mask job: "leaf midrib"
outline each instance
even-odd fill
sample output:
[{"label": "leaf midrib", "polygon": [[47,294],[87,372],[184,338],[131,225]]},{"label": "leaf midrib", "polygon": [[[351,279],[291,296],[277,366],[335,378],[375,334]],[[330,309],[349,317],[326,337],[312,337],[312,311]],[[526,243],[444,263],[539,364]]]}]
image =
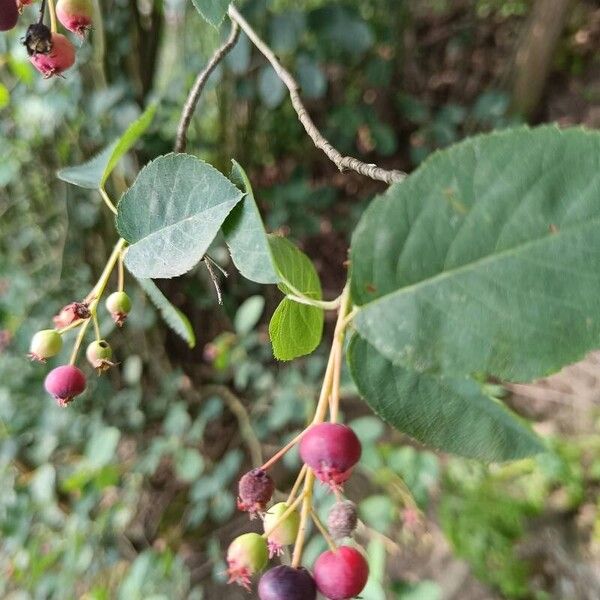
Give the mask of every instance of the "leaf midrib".
[{"label": "leaf midrib", "polygon": [[450,270],[444,270],[434,276],[404,287],[399,288],[391,292],[364,304],[360,305],[359,317],[363,309],[369,308],[383,301],[389,300],[392,297],[412,293],[421,288],[436,284],[451,277],[473,270],[485,265],[517,254],[524,249],[545,243],[552,239],[556,239],[560,237],[566,237],[581,230],[600,225],[600,217],[596,217],[587,220],[585,223],[578,223],[572,226],[560,229],[554,233],[550,233],[542,237],[530,240],[499,252],[489,254],[474,261]]}]

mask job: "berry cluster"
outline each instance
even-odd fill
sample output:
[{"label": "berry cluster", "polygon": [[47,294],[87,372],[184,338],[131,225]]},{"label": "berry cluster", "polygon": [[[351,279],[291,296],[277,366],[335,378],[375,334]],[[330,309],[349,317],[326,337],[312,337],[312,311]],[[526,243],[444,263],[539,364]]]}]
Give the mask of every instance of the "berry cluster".
[{"label": "berry cluster", "polygon": [[97,307],[115,264],[119,263],[119,291],[114,292],[107,297],[105,307],[118,327],[122,326],[132,307],[131,299],[123,290],[123,246],[119,243],[115,248],[99,281],[84,301],[71,303],[63,307],[53,319],[55,328],[38,331],[31,339],[29,357],[33,360],[44,363],[48,359],[57,355],[63,347],[63,335],[70,330],[79,329],[69,364],[59,366],[51,370],[46,377],[44,386],[47,392],[54,397],[59,406],[66,407],[86,389],[86,378],[83,372],[75,365],[79,351],[89,324],[93,323],[95,331],[95,339],[87,346],[86,357],[89,364],[100,374],[114,366],[112,359],[112,350],[108,342],[101,338],[97,314]]},{"label": "berry cluster", "polygon": [[[66,36],[58,32],[57,21],[67,30],[80,38],[84,37],[92,25],[93,7],[91,0],[58,0],[56,7],[53,0],[42,0],[39,20],[28,27],[24,41],[31,63],[46,78],[61,74],[75,64],[75,47]],[[0,0],[0,31],[10,30],[16,26],[19,15],[23,10],[24,6],[31,4],[34,0]],[[50,18],[50,28],[45,24],[46,2],[48,2]]]},{"label": "berry cluster", "polygon": [[[238,487],[238,508],[249,513],[251,518],[262,517],[264,534],[248,533],[239,536],[228,546],[227,557],[229,582],[236,582],[249,589],[251,578],[265,568],[270,558],[282,556],[286,547],[295,544],[291,565],[281,565],[270,569],[261,577],[258,587],[258,594],[261,600],[316,600],[317,591],[330,600],[345,600],[355,597],[363,590],[368,578],[368,565],[362,553],[352,545],[337,545],[352,535],[357,525],[357,516],[355,503],[342,499],[342,486],[349,478],[361,455],[361,444],[351,427],[331,422],[313,424],[260,468],[248,472],[240,479]],[[274,483],[267,470],[291,448],[297,444],[304,465],[287,500],[268,507],[275,490]],[[307,524],[310,516],[329,544],[330,549],[319,556],[314,565],[312,574],[300,565]],[[315,479],[327,487],[338,499],[329,513],[327,527],[321,523],[312,505],[312,492]]]}]

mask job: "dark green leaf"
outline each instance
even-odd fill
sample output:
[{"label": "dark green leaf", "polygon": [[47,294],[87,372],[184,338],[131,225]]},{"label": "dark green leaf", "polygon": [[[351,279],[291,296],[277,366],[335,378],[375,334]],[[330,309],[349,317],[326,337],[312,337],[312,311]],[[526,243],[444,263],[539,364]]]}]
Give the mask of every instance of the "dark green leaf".
[{"label": "dark green leaf", "polygon": [[151,279],[137,279],[139,284],[159,311],[166,324],[183,339],[185,340],[190,348],[195,347],[196,342],[195,333],[187,316],[171,304],[161,291]]},{"label": "dark green leaf", "polygon": [[385,195],[376,199],[361,219],[352,239],[352,298],[361,308],[354,321],[358,332],[390,360],[414,370],[464,374],[482,371],[507,380],[529,380],[555,371],[600,345],[600,278],[596,272],[600,259],[600,172],[598,168],[600,134],[577,129],[561,131],[552,126],[533,129],[522,128],[473,138],[435,155],[403,183],[391,187]]},{"label": "dark green leaf", "polygon": [[125,263],[130,271],[138,278],[170,278],[185,273],[198,263],[215,237],[226,217],[243,196],[242,192],[217,170],[195,157],[185,154],[169,154],[158,158],[144,167],[131,188],[124,194],[118,206],[117,227],[120,235],[131,244],[126,254]]},{"label": "dark green leaf", "polygon": [[375,413],[393,426],[422,443],[439,450],[490,462],[518,459],[543,451],[543,447],[537,437],[515,416],[498,401],[484,395],[479,385],[471,379],[420,374],[393,364],[362,338],[354,334],[348,350],[348,362],[352,376],[360,393]]},{"label": "dark green leaf", "polygon": [[279,279],[275,269],[267,235],[253,193],[250,181],[243,169],[235,160],[233,164],[231,178],[247,195],[232,211],[223,224],[223,232],[230,251],[233,262],[242,275],[248,279],[262,284],[277,283]]}]

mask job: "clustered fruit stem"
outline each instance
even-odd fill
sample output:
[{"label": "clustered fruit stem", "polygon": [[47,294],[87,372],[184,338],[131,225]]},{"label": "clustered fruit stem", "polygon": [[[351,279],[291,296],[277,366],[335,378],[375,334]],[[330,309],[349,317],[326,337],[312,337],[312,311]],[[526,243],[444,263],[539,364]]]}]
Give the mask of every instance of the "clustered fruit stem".
[{"label": "clustered fruit stem", "polygon": [[54,2],[54,0],[47,0],[49,10],[51,27],[50,28],[52,33],[56,33],[58,30],[57,22],[56,13]]}]

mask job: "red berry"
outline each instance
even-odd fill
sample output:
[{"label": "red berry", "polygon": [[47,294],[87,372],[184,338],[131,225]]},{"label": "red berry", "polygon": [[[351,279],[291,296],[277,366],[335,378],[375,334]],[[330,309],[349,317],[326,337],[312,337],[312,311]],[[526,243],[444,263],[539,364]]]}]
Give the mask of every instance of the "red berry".
[{"label": "red berry", "polygon": [[318,479],[336,489],[350,477],[352,467],[359,461],[361,454],[361,444],[353,430],[345,425],[333,423],[324,423],[313,425],[301,439],[299,451],[301,457],[305,464],[312,468]]},{"label": "red berry", "polygon": [[341,546],[335,551],[327,551],[321,554],[317,559],[314,566],[314,575],[318,589],[328,600],[347,600],[356,596],[361,592],[367,583],[369,572],[368,565],[363,555],[353,547]]},{"label": "red berry", "polygon": [[48,53],[35,53],[30,57],[30,61],[39,72],[43,74],[44,78],[48,78],[60,74],[75,64],[75,48],[71,43],[64,35],[57,33],[53,33],[51,38],[52,44],[52,50]]},{"label": "red berry", "polygon": [[0,0],[0,31],[7,31],[14,28],[18,20],[18,8],[15,0]]},{"label": "red berry", "polygon": [[252,518],[265,511],[266,506],[271,499],[275,489],[274,482],[267,472],[259,468],[250,471],[241,478],[238,485],[238,508],[243,511],[249,512]]},{"label": "red berry", "polygon": [[289,566],[282,565],[269,570],[261,578],[258,589],[258,593],[260,600],[316,600],[316,585],[314,580],[308,571],[302,568],[297,569]]},{"label": "red berry", "polygon": [[80,394],[85,390],[86,384],[86,378],[82,371],[78,368],[72,365],[62,365],[49,372],[45,380],[45,390],[55,398],[59,406],[65,407],[72,401],[74,397]]},{"label": "red berry", "polygon": [[56,6],[56,14],[60,22],[66,29],[83,37],[90,28],[92,24],[93,10],[93,6],[90,0],[59,0]]}]

